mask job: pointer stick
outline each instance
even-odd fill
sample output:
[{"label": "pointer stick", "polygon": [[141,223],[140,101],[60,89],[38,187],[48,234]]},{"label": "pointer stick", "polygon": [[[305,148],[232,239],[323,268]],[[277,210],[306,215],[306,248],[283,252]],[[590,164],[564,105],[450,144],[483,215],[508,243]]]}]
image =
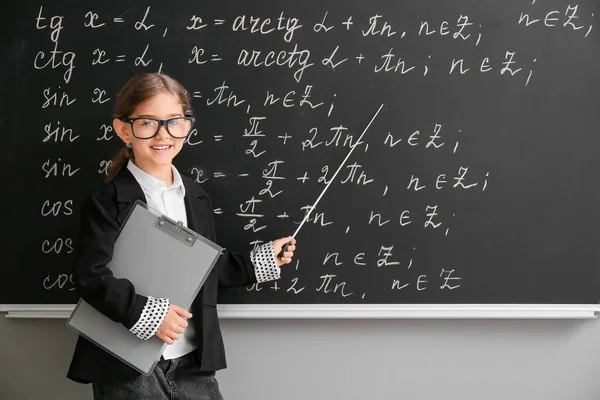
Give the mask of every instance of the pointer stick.
[{"label": "pointer stick", "polygon": [[[319,196],[315,202],[310,208],[308,212],[305,216],[303,220],[296,230],[292,236],[294,239],[304,224],[308,219],[310,215],[315,208],[317,204],[323,196],[327,190],[330,184],[334,181],[336,176],[342,168],[350,156],[356,146],[361,143],[361,139],[365,134],[372,123],[375,119],[382,108],[383,104],[381,105],[365,128],[358,140],[351,148],[345,159],[341,163],[331,179],[329,181],[324,189]],[[277,257],[283,257],[283,253],[288,249],[289,243],[286,243]]]}]

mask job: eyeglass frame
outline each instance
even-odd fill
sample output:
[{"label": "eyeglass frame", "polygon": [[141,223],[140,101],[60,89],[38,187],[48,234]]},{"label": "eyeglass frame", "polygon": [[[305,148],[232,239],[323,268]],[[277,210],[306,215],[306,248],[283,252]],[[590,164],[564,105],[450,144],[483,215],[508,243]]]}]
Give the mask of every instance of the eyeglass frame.
[{"label": "eyeglass frame", "polygon": [[[130,124],[132,133],[135,138],[142,140],[148,140],[153,138],[157,135],[160,130],[162,126],[164,126],[168,134],[175,139],[186,139],[190,134],[192,130],[193,126],[195,122],[195,117],[187,115],[188,116],[176,117],[162,120],[154,118],[148,117],[134,117],[136,118],[124,117],[124,116],[119,118],[122,122],[126,122]],[[152,136],[146,137],[137,137],[134,131],[133,124],[136,120],[150,120],[158,122],[158,127],[156,131]],[[168,122],[177,119],[185,119],[191,122],[190,128],[188,132],[185,136],[181,137],[177,137],[172,134],[169,130],[168,126]]]}]

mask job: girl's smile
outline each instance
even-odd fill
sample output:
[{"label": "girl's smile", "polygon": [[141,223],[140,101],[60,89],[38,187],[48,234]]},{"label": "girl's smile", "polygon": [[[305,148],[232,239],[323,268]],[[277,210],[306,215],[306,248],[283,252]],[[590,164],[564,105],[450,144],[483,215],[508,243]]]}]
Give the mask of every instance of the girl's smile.
[{"label": "girl's smile", "polygon": [[173,145],[169,144],[160,144],[158,145],[154,145],[150,146],[153,151],[158,154],[164,154],[171,150],[173,147]]}]

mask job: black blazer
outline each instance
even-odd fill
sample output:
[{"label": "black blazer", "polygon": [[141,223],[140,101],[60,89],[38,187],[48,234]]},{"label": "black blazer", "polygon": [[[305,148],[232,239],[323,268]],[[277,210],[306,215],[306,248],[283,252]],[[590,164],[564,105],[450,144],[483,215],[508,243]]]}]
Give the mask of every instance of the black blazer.
[{"label": "black blazer", "polygon": [[[137,294],[134,285],[128,280],[115,278],[107,265],[112,257],[114,244],[120,228],[136,199],[145,202],[145,194],[128,169],[124,168],[111,182],[104,185],[85,200],[82,206],[80,235],[73,275],[78,295],[112,320],[122,324],[129,329],[137,322],[148,297]],[[225,352],[216,309],[218,287],[234,287],[247,285],[256,282],[254,268],[249,255],[224,251],[193,303],[190,311],[193,315],[191,322],[195,329],[196,357],[200,362],[202,370],[213,371],[226,368]],[[108,381],[127,380],[139,375],[138,372],[84,338],[79,336],[67,377],[77,382]],[[182,176],[186,191],[185,200],[188,227],[211,240],[216,242],[212,205],[206,192],[190,179]]]}]

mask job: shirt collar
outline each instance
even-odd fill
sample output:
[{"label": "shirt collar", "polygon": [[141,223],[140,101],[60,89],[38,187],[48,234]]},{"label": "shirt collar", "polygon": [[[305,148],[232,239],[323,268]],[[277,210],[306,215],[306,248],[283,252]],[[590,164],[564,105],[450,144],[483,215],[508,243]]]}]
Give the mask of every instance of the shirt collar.
[{"label": "shirt collar", "polygon": [[173,164],[172,169],[174,179],[172,185],[167,186],[166,182],[162,181],[147,173],[135,165],[134,161],[128,160],[127,168],[131,173],[143,189],[153,194],[159,191],[162,191],[179,188],[181,192],[182,197],[185,197],[185,188],[181,176]]}]

